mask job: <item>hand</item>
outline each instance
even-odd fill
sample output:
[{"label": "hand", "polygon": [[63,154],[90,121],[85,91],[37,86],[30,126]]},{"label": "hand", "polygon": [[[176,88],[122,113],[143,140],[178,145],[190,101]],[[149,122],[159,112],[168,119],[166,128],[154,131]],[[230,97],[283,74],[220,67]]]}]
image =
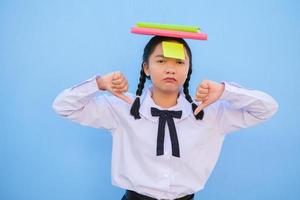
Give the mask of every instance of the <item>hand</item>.
[{"label": "hand", "polygon": [[98,88],[102,90],[106,90],[108,91],[117,97],[121,99],[130,104],[132,103],[132,101],[129,97],[122,93],[124,93],[128,91],[128,82],[124,75],[120,72],[113,72],[111,73],[101,77],[97,77]]},{"label": "hand", "polygon": [[221,96],[225,88],[225,86],[223,83],[219,83],[209,80],[203,80],[198,86],[196,92],[195,100],[201,102],[201,104],[195,109],[194,114],[195,115],[196,115],[203,109],[209,105],[213,103],[218,100]]}]

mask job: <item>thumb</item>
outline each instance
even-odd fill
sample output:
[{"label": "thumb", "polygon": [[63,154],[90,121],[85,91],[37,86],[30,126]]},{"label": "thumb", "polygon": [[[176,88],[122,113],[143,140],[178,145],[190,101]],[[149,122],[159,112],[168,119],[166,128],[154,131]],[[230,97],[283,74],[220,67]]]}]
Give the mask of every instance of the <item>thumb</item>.
[{"label": "thumb", "polygon": [[195,115],[196,115],[208,105],[207,101],[205,102],[201,102],[201,104],[195,109],[194,114]]},{"label": "thumb", "polygon": [[122,93],[114,93],[114,95],[121,99],[129,104],[132,104],[132,101],[129,97]]}]

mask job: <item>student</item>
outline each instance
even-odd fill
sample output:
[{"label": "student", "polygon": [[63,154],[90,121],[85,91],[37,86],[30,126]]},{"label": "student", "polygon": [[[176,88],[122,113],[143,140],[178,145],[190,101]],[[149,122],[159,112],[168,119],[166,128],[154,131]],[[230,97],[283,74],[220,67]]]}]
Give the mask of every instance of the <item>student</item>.
[{"label": "student", "polygon": [[[237,84],[224,81],[220,83],[210,80],[204,80],[199,83],[194,99],[190,96],[189,83],[192,72],[192,55],[188,44],[181,38],[154,36],[148,43],[144,49],[143,60],[141,67],[138,88],[135,95],[128,92],[128,81],[121,72],[114,72],[101,76],[97,76],[63,91],[57,96],[53,104],[54,110],[60,115],[83,125],[110,130],[112,137],[112,184],[127,190],[122,200],[157,199],[194,199],[194,193],[203,189],[218,159],[225,136],[229,133],[244,128],[252,126],[270,119],[277,112],[278,104],[272,97],[261,91],[245,88]],[[162,42],[171,42],[184,45],[185,59],[176,59],[163,56]],[[149,79],[151,83],[149,87],[144,88],[145,79]],[[113,94],[106,96],[105,91]]]}]

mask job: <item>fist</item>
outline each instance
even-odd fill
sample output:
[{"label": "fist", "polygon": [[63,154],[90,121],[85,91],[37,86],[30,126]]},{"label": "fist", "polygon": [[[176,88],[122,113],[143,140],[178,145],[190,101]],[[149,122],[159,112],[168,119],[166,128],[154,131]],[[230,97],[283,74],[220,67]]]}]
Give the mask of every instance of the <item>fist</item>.
[{"label": "fist", "polygon": [[117,97],[125,101],[130,104],[132,103],[132,100],[127,96],[124,93],[128,91],[128,82],[125,76],[120,72],[113,72],[101,77],[97,77],[97,81],[99,89],[108,91]]},{"label": "fist", "polygon": [[223,83],[219,83],[209,80],[203,80],[198,86],[196,90],[195,100],[199,102],[201,102],[194,112],[194,115],[196,115],[203,109],[209,105],[213,103],[218,100],[221,96],[225,88],[225,86]]}]

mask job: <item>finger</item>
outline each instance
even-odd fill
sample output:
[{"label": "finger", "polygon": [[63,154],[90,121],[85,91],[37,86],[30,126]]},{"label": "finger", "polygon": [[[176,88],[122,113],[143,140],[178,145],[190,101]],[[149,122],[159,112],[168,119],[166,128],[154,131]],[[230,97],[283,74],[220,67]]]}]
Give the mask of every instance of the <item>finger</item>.
[{"label": "finger", "polygon": [[128,90],[128,86],[129,88],[128,84],[126,84],[123,90],[125,91],[123,92],[127,92]]},{"label": "finger", "polygon": [[204,83],[205,84],[201,84],[199,90],[200,88],[203,89],[208,89],[208,87],[209,89],[208,84]]},{"label": "finger", "polygon": [[122,77],[122,73],[120,72],[115,72],[112,77],[113,81],[114,80],[118,79]]},{"label": "finger", "polygon": [[209,94],[208,89],[204,89],[200,87],[198,87],[197,91],[196,89],[196,94],[194,98],[199,101],[200,100],[202,100],[200,99],[208,95]]},{"label": "finger", "polygon": [[208,93],[209,91],[210,90],[206,89],[200,87],[197,91],[197,93]]},{"label": "finger", "polygon": [[199,101],[203,101],[208,98],[208,95],[206,94],[202,94],[204,95],[197,95],[195,98],[195,100]]},{"label": "finger", "polygon": [[111,85],[111,89],[116,92],[127,92],[128,90],[128,82],[127,81],[125,82],[120,85]]},{"label": "finger", "polygon": [[115,97],[116,96],[121,99],[128,103],[128,104],[132,104],[132,100],[127,96],[122,93],[115,93]]},{"label": "finger", "polygon": [[127,88],[125,87],[121,89],[113,89],[111,90],[115,93],[122,93],[127,92]]},{"label": "finger", "polygon": [[197,98],[204,98],[208,96],[209,95],[205,93],[203,94],[202,92],[201,94],[197,94],[196,97]]},{"label": "finger", "polygon": [[208,81],[202,81],[200,85],[200,87],[204,89],[208,89],[209,88]]},{"label": "finger", "polygon": [[195,97],[203,95],[201,96],[205,95],[208,95],[208,92],[196,92],[196,93]]},{"label": "finger", "polygon": [[210,94],[207,92],[198,92],[198,94],[197,92],[195,96],[206,96]]},{"label": "finger", "polygon": [[195,109],[194,114],[195,115],[196,115],[208,105],[207,103],[203,103],[203,102]]},{"label": "finger", "polygon": [[117,85],[122,83],[127,81],[123,79],[125,78],[116,78],[118,79],[114,79],[113,78],[112,83]]},{"label": "finger", "polygon": [[122,89],[126,87],[127,83],[123,83],[119,85],[112,85],[111,87],[114,89]]},{"label": "finger", "polygon": [[208,99],[206,98],[195,98],[195,101],[199,102],[206,101]]}]

